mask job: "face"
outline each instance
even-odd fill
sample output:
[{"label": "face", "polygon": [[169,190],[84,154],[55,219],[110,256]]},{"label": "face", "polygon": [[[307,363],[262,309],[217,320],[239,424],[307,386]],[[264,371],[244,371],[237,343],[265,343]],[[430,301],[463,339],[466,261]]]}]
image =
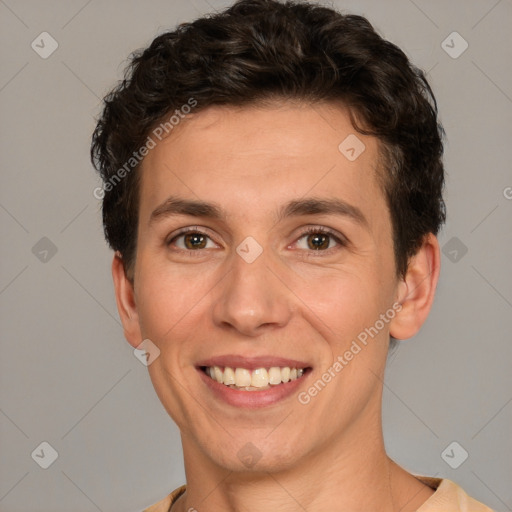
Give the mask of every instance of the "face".
[{"label": "face", "polygon": [[[134,346],[149,338],[160,350],[160,356],[147,368],[159,398],[182,432],[185,454],[230,470],[262,469],[285,469],[300,464],[336,443],[357,446],[356,440],[380,431],[381,380],[386,359],[393,307],[399,296],[399,283],[395,275],[391,221],[382,190],[377,180],[379,161],[377,139],[356,133],[344,108],[330,104],[310,106],[287,103],[272,107],[230,108],[212,107],[190,116],[148,154],[143,164],[131,324],[125,320],[125,335]],[[362,146],[338,149],[341,142],[355,133],[365,150],[355,159]]]}]

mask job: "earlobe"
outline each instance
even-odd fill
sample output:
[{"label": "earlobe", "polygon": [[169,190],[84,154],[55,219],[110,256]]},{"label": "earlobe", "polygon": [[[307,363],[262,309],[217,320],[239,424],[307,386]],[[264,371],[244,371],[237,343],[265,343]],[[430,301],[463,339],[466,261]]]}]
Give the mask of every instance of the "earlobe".
[{"label": "earlobe", "polygon": [[429,314],[434,298],[440,271],[440,250],[437,238],[431,233],[424,238],[422,246],[415,255],[411,258],[406,275],[403,280],[399,283],[397,300],[403,307],[390,324],[390,335],[397,339],[408,339],[415,335],[419,330]]},{"label": "earlobe", "polygon": [[127,278],[122,258],[119,252],[116,252],[113,259],[112,266],[112,273],[114,284],[117,306],[120,318],[123,326],[125,338],[133,347],[137,347],[142,340],[137,309],[136,304],[133,283]]}]

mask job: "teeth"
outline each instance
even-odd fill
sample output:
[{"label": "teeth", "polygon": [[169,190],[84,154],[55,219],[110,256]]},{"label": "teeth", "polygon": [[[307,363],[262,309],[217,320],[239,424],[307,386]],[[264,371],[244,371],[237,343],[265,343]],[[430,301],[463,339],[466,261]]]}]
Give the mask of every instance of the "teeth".
[{"label": "teeth", "polygon": [[224,368],[223,383],[227,385],[231,385],[235,384],[235,373],[233,369],[229,367]]},{"label": "teeth", "polygon": [[[251,384],[251,374],[249,370],[242,368],[236,368],[235,373],[235,385],[238,387],[243,387],[250,386]],[[222,382],[216,379],[218,382],[222,383]]]},{"label": "teeth", "polygon": [[268,372],[269,384],[274,385],[280,384],[282,381],[282,372],[280,368],[278,367],[271,367]]},{"label": "teeth", "polygon": [[258,368],[252,371],[244,368],[235,368],[225,367],[223,371],[222,367],[215,366],[205,368],[205,373],[214,380],[229,387],[238,388],[242,388],[249,391],[266,388],[298,379],[304,375],[304,369],[285,367]]},{"label": "teeth", "polygon": [[269,378],[267,370],[264,368],[260,368],[252,371],[251,382],[251,386],[258,388],[268,386],[269,382]]},{"label": "teeth", "polygon": [[214,377],[212,377],[220,383],[223,383],[223,373],[221,369],[218,367],[216,365],[213,369],[214,371]]}]

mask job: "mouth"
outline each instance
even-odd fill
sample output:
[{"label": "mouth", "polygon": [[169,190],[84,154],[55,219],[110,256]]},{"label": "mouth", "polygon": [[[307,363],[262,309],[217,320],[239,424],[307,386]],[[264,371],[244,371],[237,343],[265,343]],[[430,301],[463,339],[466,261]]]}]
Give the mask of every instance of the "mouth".
[{"label": "mouth", "polygon": [[235,407],[252,409],[276,405],[293,396],[309,377],[314,369],[307,362],[280,357],[268,356],[249,357],[230,355],[224,355],[203,360],[197,363],[196,369],[212,398],[219,401]]},{"label": "mouth", "polygon": [[231,367],[227,366],[223,367],[214,365],[216,366],[201,366],[200,370],[204,372],[209,378],[232,389],[251,392],[258,391],[262,391],[303,378],[303,377],[310,369],[309,367],[299,368],[287,366],[280,367],[280,366],[263,367],[252,369],[241,367]]}]

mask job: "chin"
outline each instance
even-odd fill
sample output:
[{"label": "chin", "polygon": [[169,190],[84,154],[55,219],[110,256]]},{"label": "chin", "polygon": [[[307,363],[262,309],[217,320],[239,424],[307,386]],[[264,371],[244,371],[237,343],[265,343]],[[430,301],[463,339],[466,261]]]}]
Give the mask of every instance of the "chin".
[{"label": "chin", "polygon": [[232,472],[253,474],[264,473],[276,473],[288,470],[300,464],[300,460],[303,455],[303,445],[300,453],[296,448],[302,444],[291,441],[290,437],[286,439],[276,437],[272,442],[264,438],[269,433],[262,433],[261,438],[253,434],[229,439],[225,446],[208,441],[206,443],[208,455],[214,464]]}]

